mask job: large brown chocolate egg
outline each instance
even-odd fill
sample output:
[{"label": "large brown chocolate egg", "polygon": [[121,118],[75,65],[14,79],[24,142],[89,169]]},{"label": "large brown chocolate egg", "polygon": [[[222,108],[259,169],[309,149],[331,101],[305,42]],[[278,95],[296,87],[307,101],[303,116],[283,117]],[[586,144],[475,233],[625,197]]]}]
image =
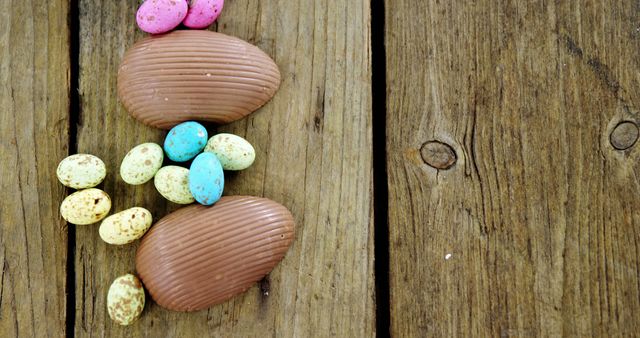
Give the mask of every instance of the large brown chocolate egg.
[{"label": "large brown chocolate egg", "polygon": [[152,299],[164,308],[180,311],[193,311],[203,309],[222,302],[246,290],[269,273],[284,256],[294,237],[294,220],[287,208],[269,199],[245,196],[222,197],[213,207],[194,205],[180,209],[166,216],[154,225],[142,240],[136,255],[136,270]]},{"label": "large brown chocolate egg", "polygon": [[197,30],[181,30],[162,35],[147,37],[136,43],[126,52],[118,71],[117,86],[119,99],[131,115],[145,124],[163,129],[169,129],[179,123],[191,120],[208,121],[220,124],[228,123],[242,118],[259,108],[272,98],[280,84],[280,73],[274,61],[257,47],[237,38],[220,33]]}]

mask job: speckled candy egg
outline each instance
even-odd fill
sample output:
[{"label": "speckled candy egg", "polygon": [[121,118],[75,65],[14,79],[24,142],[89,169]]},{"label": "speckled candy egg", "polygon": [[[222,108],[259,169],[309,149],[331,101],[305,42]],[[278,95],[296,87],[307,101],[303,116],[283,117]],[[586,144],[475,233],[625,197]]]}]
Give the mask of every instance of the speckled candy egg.
[{"label": "speckled candy egg", "polygon": [[186,16],[182,23],[187,27],[197,29],[205,28],[212,24],[217,19],[221,12],[224,4],[224,0],[191,0],[189,4],[189,8]]},{"label": "speckled candy egg", "polygon": [[87,154],[75,154],[63,159],[58,166],[56,173],[59,180],[63,185],[76,189],[84,189],[94,187],[101,183],[104,179],[106,175],[106,168],[104,162],[99,158],[93,155]]},{"label": "speckled candy egg", "polygon": [[158,145],[154,143],[143,143],[130,150],[124,158],[120,167],[120,174],[123,180],[128,184],[137,185],[145,183],[152,179],[162,165],[163,159],[164,157],[162,148]]},{"label": "speckled candy egg", "polygon": [[117,245],[121,245],[130,243],[143,236],[150,227],[152,223],[152,215],[147,209],[139,207],[133,207],[110,216],[104,219],[99,229],[100,236],[106,243]]},{"label": "speckled candy egg", "polygon": [[129,325],[135,321],[139,317],[143,310],[145,303],[145,293],[142,285],[139,279],[135,276],[131,274],[126,274],[115,279],[109,289],[107,296],[107,306],[109,315],[111,319],[120,325]]},{"label": "speckled candy egg", "polygon": [[160,169],[156,174],[154,178],[154,184],[158,192],[165,198],[173,203],[182,204],[189,204],[195,201],[189,189],[189,169],[177,166],[167,166]]},{"label": "speckled candy egg", "polygon": [[78,225],[82,225],[91,224],[99,221],[106,217],[110,210],[111,206],[111,201],[109,196],[102,190],[94,188],[87,189],[78,191],[66,197],[63,201],[60,208],[60,212],[63,218],[69,222]]},{"label": "speckled candy egg", "polygon": [[147,33],[156,34],[164,33],[170,31],[179,25],[183,21],[187,14],[188,8],[187,0],[147,0],[142,3],[137,12],[136,19],[139,28]]},{"label": "speckled candy egg", "polygon": [[224,186],[224,176],[222,167],[220,162],[214,154],[206,152],[197,156],[191,164],[189,175],[189,188],[196,201],[204,205],[211,205],[218,201],[222,194]]},{"label": "speckled candy egg", "polygon": [[221,133],[210,138],[204,150],[206,152],[210,152],[216,155],[220,162],[224,170],[242,170],[248,168],[255,161],[255,151],[252,145],[242,137],[236,135],[225,133]]},{"label": "speckled candy egg", "polygon": [[170,130],[164,142],[164,150],[170,160],[177,162],[184,162],[191,159],[201,152],[207,143],[208,135],[206,129],[200,123],[189,121],[177,125]]}]

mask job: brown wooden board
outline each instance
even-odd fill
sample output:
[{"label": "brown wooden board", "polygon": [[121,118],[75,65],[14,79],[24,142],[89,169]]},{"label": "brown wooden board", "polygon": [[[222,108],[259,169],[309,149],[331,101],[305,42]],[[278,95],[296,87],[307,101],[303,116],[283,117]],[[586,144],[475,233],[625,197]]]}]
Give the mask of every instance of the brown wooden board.
[{"label": "brown wooden board", "polygon": [[[98,225],[77,226],[75,260],[76,290],[75,332],[77,336],[178,337],[216,336],[220,337],[281,336],[372,336],[375,329],[373,271],[370,51],[369,5],[367,1],[330,2],[300,1],[245,1],[227,1],[215,30],[245,39],[258,46],[275,60],[282,74],[283,82],[274,99],[259,111],[240,121],[218,129],[245,136],[256,148],[257,160],[249,170],[226,176],[226,195],[245,194],[268,197],[289,207],[296,219],[296,238],[287,256],[266,279],[238,297],[208,310],[192,313],[177,313],[160,308],[149,299],[141,319],[131,327],[120,327],[110,321],[106,309],[106,294],[111,281],[118,276],[135,270],[134,257],[137,243],[119,247],[107,245],[98,236]],[[157,219],[179,207],[164,200],[155,190],[151,182],[141,186],[127,186],[118,175],[120,162],[130,148],[142,142],[163,142],[165,132],[145,126],[130,117],[116,98],[116,71],[125,50],[144,35],[135,26],[135,12],[139,1],[110,1],[88,0],[80,2],[80,115],[78,133],[78,151],[92,153],[102,158],[110,171],[103,187],[112,198],[114,212],[135,206],[147,207]]]},{"label": "brown wooden board", "polygon": [[[387,138],[389,196],[391,325],[394,336],[435,337],[464,336],[490,337],[525,336],[636,336],[640,330],[640,283],[640,215],[637,209],[640,148],[636,146],[623,151],[614,149],[609,137],[620,121],[639,122],[640,96],[640,7],[633,1],[428,1],[387,0],[386,9],[387,93],[388,97]],[[435,140],[451,146],[458,160],[449,170],[438,170],[426,163],[442,166],[448,161],[446,148],[422,145]],[[628,132],[618,143],[629,144]]]},{"label": "brown wooden board", "polygon": [[61,337],[65,335],[66,291],[67,226],[57,211],[68,190],[58,182],[55,174],[58,161],[67,156],[69,141],[69,49],[68,2],[55,0],[46,2],[32,1],[1,1],[0,6],[0,188],[2,195],[0,205],[0,337],[37,336]]}]

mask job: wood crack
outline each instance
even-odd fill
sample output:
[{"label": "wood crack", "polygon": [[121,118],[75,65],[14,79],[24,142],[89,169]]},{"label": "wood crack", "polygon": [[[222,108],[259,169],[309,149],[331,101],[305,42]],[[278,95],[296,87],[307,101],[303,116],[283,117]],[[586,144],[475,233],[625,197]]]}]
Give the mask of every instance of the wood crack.
[{"label": "wood crack", "polygon": [[0,319],[1,317],[2,311],[1,311],[3,303],[4,289],[5,283],[4,281],[5,271],[7,268],[8,263],[6,259],[6,248],[2,242],[3,252],[3,257],[2,255],[3,260],[2,269],[0,276]]},{"label": "wood crack", "polygon": [[[22,170],[20,168],[16,168],[16,174],[18,182],[20,201],[20,207],[22,219],[22,226],[24,234],[25,255],[26,269],[27,270],[22,272],[28,277],[26,279],[28,290],[32,290],[31,285],[30,255],[29,234],[31,233],[29,228],[25,210],[25,206],[29,205],[25,202],[25,191],[27,191],[28,181],[27,184],[23,184]],[[17,122],[14,114],[14,139],[16,151],[16,162],[18,165],[24,161],[22,161],[20,145],[18,139],[17,132],[21,130],[18,125],[16,125]],[[29,301],[30,323],[35,324],[33,300],[33,296],[30,292],[28,295]],[[13,87],[12,89],[12,99],[13,97]]]}]

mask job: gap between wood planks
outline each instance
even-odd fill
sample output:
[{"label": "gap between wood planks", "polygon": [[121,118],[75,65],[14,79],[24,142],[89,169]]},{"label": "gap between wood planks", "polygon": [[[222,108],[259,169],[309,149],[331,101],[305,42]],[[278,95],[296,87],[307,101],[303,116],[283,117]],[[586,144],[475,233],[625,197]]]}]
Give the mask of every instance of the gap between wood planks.
[{"label": "gap between wood planks", "polygon": [[[388,183],[386,163],[386,56],[384,36],[385,20],[384,0],[371,0],[370,6],[371,10],[371,26],[372,76],[371,80],[372,100],[372,137],[374,204],[374,240],[375,250],[374,255],[376,310],[376,331],[378,337],[388,337],[390,333],[390,304],[389,271]],[[79,0],[71,0],[69,12],[70,45],[69,128],[69,155],[77,153],[77,129],[81,114],[81,104],[78,90],[79,80],[79,62],[80,26]],[[76,296],[75,271],[76,234],[74,225],[68,225],[68,231],[66,293],[67,300],[66,307],[66,337],[75,337]]]},{"label": "gap between wood planks", "polygon": [[[69,155],[77,153],[77,129],[80,118],[81,109],[80,102],[80,96],[78,91],[79,85],[79,52],[80,29],[79,24],[80,20],[79,5],[79,0],[71,0],[69,6],[68,20],[69,32],[69,44],[70,72],[69,95]],[[65,325],[66,337],[71,337],[75,336],[75,278],[75,259],[76,237],[75,225],[68,224],[67,225],[68,232],[67,237],[66,288],[66,321]]]},{"label": "gap between wood planks", "polygon": [[374,201],[374,257],[376,308],[376,331],[378,337],[390,337],[390,300],[389,277],[389,237],[388,214],[388,180],[386,166],[386,71],[385,28],[385,9],[383,0],[372,0],[370,5],[371,9],[371,24],[372,76],[371,80],[372,96],[372,138]]}]

